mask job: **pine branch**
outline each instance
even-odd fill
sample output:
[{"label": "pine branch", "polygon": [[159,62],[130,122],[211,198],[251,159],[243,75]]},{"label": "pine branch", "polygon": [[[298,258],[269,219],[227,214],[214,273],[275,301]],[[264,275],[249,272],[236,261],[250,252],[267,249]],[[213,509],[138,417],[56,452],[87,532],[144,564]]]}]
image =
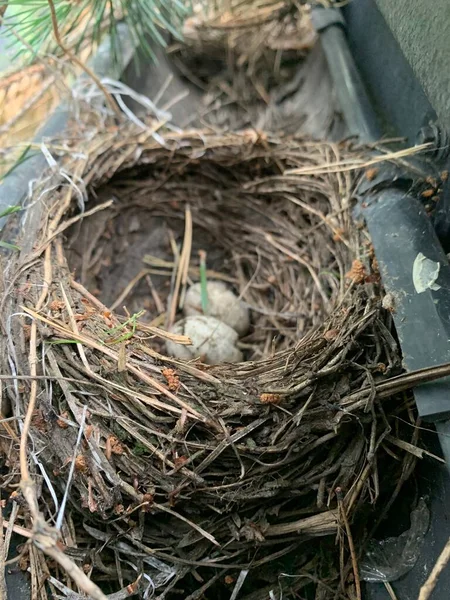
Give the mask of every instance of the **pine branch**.
[{"label": "pine branch", "polygon": [[117,106],[109,93],[95,74],[89,67],[79,60],[77,56],[71,52],[71,50],[65,45],[60,36],[59,28],[55,9],[54,0],[47,0],[50,11],[51,18],[54,37],[58,45],[72,62],[76,64],[90,76],[103,93],[109,106],[113,111],[120,115],[120,111],[118,110]]},{"label": "pine branch", "polygon": [[[111,38],[113,58],[118,62],[121,52],[117,28],[118,23],[122,21],[126,22],[131,36],[147,57],[153,57],[152,46],[155,42],[165,46],[165,41],[161,32],[165,30],[180,40],[183,22],[192,9],[191,0],[80,0],[76,2],[67,2],[67,0],[53,0],[54,12],[60,33],[67,47],[73,52],[78,53],[82,47],[98,45],[106,32]],[[13,45],[17,48],[17,55],[23,55],[27,61],[33,60],[38,53],[45,52],[62,55],[60,49],[53,41],[52,35],[53,31],[52,17],[47,0],[0,0],[0,19],[8,6],[8,11],[4,19],[4,28],[10,32]],[[15,31],[32,47],[32,52],[14,39]]]}]

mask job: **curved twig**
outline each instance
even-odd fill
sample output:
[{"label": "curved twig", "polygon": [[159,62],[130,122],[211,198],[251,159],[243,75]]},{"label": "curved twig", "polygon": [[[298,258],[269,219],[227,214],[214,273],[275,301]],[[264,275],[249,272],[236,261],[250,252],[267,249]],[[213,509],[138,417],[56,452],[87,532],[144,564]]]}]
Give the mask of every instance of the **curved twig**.
[{"label": "curved twig", "polygon": [[119,118],[122,114],[108,91],[94,72],[75,55],[71,51],[63,42],[60,35],[56,13],[53,0],[48,0],[51,16],[54,37],[56,42],[60,47],[61,49],[72,62],[76,64],[92,79],[104,95],[108,105]]}]

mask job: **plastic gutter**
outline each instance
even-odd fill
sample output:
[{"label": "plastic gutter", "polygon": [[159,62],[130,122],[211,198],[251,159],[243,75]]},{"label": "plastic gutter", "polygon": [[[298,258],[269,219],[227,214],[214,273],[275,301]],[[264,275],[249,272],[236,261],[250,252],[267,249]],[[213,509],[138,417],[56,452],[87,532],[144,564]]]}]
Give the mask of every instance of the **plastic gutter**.
[{"label": "plastic gutter", "polygon": [[[408,371],[450,362],[450,265],[429,218],[419,200],[405,191],[405,180],[412,179],[410,175],[403,176],[387,165],[379,170],[383,172],[378,181],[368,184],[361,194],[358,210],[366,222],[380,267],[384,288],[393,300],[393,317],[402,349],[404,369]],[[380,138],[377,121],[346,41],[344,19],[338,9],[315,8],[313,12],[313,20],[322,42],[336,86],[336,90],[343,114],[352,133],[357,134],[361,141],[370,142]],[[450,469],[450,377],[434,382],[415,387],[414,394],[419,414],[424,420],[435,424],[449,472]]]},{"label": "plastic gutter", "polygon": [[333,81],[337,98],[350,134],[359,137],[360,141],[369,142],[379,140],[381,134],[374,110],[350,51],[345,34],[345,21],[340,10],[316,7],[311,12],[313,25],[319,35]]}]

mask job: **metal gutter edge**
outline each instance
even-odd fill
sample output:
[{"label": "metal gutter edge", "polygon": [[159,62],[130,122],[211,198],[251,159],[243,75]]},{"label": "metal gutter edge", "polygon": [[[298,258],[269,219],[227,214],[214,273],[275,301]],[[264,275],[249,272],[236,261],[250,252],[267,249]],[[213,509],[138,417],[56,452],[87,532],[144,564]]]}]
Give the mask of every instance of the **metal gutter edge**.
[{"label": "metal gutter edge", "polygon": [[358,136],[361,141],[366,142],[377,141],[381,136],[376,116],[348,46],[345,33],[345,21],[340,10],[332,8],[314,7],[311,14],[313,26],[319,34],[321,43],[325,53],[341,110],[351,135]]}]

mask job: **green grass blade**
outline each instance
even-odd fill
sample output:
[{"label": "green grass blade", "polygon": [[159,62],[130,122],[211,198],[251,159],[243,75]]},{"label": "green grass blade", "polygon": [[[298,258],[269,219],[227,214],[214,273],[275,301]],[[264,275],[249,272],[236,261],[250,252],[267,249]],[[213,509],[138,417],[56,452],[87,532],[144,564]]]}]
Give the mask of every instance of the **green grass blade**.
[{"label": "green grass blade", "polygon": [[3,248],[10,250],[19,251],[20,251],[20,247],[19,247],[15,245],[4,241],[0,241],[0,247]]},{"label": "green grass blade", "polygon": [[17,206],[11,206],[0,212],[0,218],[4,217],[19,211],[23,209],[21,207],[16,205]]}]

